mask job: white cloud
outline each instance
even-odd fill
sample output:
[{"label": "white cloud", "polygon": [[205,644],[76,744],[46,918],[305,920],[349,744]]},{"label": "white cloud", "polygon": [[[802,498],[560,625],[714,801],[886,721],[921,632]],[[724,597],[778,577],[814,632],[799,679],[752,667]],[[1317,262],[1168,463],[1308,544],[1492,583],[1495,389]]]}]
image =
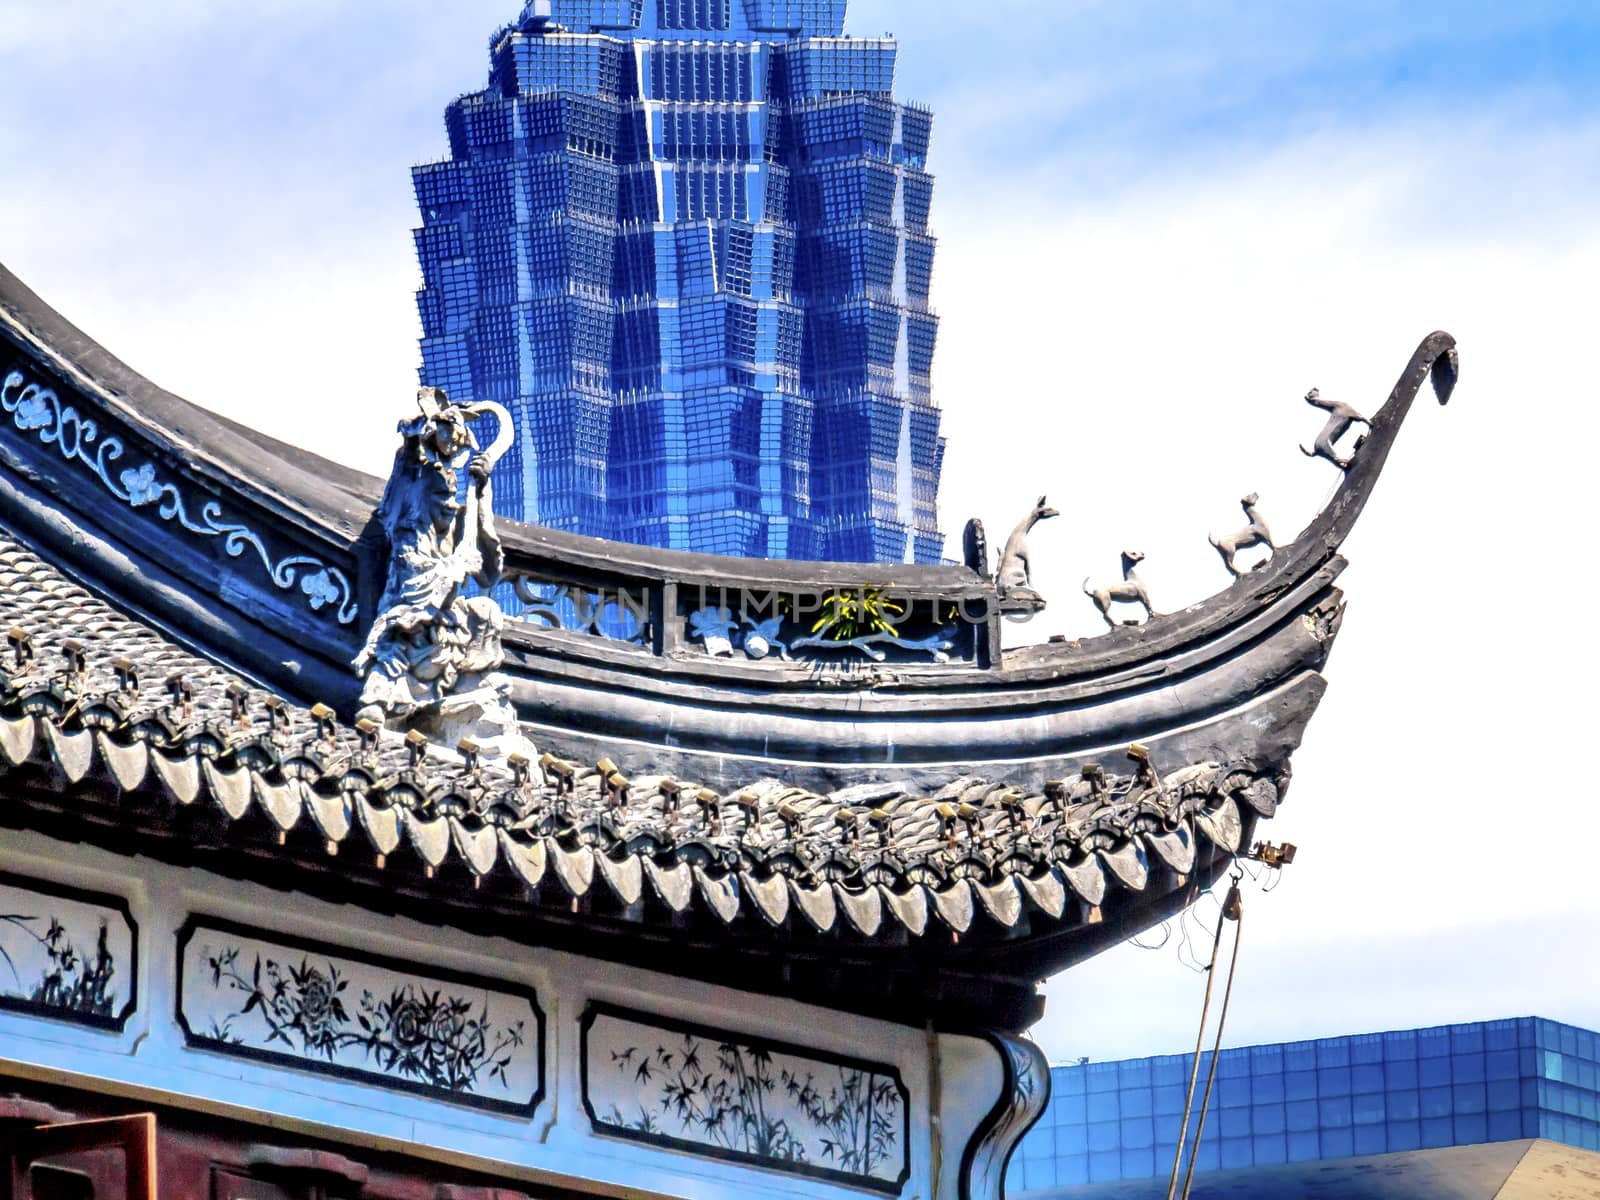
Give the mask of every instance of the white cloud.
[{"label": "white cloud", "polygon": [[[1110,206],[1043,215],[1037,198],[1000,190],[941,210],[939,390],[949,442],[943,499],[946,528],[978,512],[996,541],[1041,491],[1065,515],[1035,530],[1034,563],[1051,609],[1020,636],[1089,635],[1104,627],[1079,587],[1083,576],[1113,577],[1122,547],[1146,551],[1141,571],[1159,608],[1196,603],[1228,581],[1205,534],[1242,524],[1236,497],[1255,489],[1280,541],[1304,527],[1334,481],[1334,469],[1295,450],[1320,424],[1299,398],[1313,385],[1370,413],[1380,405],[1420,337],[1441,326],[1460,338],[1464,378],[1448,410],[1423,398],[1350,545],[1349,614],[1328,673],[1332,687],[1296,761],[1297,783],[1267,836],[1303,847],[1285,888],[1254,902],[1244,962],[1257,994],[1232,1017],[1233,1042],[1440,1020],[1549,1010],[1600,1025],[1600,1005],[1580,983],[1586,969],[1552,951],[1534,971],[1503,928],[1512,918],[1570,932],[1600,915],[1587,868],[1553,851],[1593,823],[1594,788],[1582,782],[1581,736],[1599,717],[1590,682],[1597,657],[1581,626],[1596,595],[1589,460],[1600,428],[1599,389],[1585,365],[1600,241],[1566,202],[1545,205],[1544,220],[1481,225],[1400,220],[1433,186],[1425,129],[1361,145],[1322,139],[1210,177],[1141,183]],[[1122,951],[1054,980],[1039,1039],[1052,1055],[1113,1053],[1082,1041],[1090,1011],[1118,1013],[1104,1038],[1131,1054],[1180,1049],[1199,1002],[1172,951]],[[1590,144],[1590,130],[1545,134],[1538,154],[1551,181]],[[1464,178],[1481,179],[1516,147],[1492,143],[1455,151]],[[1475,955],[1430,973],[1423,952],[1466,953]]]}]

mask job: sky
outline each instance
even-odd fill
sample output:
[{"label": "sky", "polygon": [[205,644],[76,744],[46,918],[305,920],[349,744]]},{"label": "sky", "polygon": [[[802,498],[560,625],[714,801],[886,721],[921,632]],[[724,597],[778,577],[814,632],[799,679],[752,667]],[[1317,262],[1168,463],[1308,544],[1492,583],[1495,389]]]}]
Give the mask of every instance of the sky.
[{"label": "sky", "polygon": [[[1034,530],[1035,582],[1052,603],[1016,640],[1101,628],[1081,583],[1115,577],[1122,548],[1146,552],[1141,572],[1159,609],[1192,605],[1229,581],[1205,536],[1243,524],[1237,498],[1254,490],[1280,542],[1304,527],[1336,481],[1334,469],[1295,450],[1321,423],[1300,399],[1310,387],[1372,413],[1423,336],[1442,327],[1460,339],[1463,379],[1449,408],[1419,403],[1347,551],[1349,609],[1285,807],[1264,832],[1301,850],[1270,892],[1249,883],[1228,1045],[1535,1013],[1600,1029],[1600,899],[1594,855],[1600,799],[1582,747],[1598,723],[1587,616],[1596,598],[1592,449],[1600,435],[1592,346],[1600,249],[1600,8],[1586,3],[1122,0],[852,0],[850,32],[899,38],[898,94],[935,110],[935,304],[943,319],[933,381],[948,441],[940,519],[955,548],[966,517],[981,515],[996,543],[1042,492],[1063,515]],[[484,82],[487,35],[520,7],[516,0],[285,0],[241,7],[203,0],[0,0],[0,260],[110,350],[172,391],[325,455],[380,474],[417,377],[410,165],[444,155],[443,105]],[[1177,1052],[1193,1044],[1216,901],[1204,897],[1190,918],[1056,977],[1034,1036],[1054,1061]]]}]

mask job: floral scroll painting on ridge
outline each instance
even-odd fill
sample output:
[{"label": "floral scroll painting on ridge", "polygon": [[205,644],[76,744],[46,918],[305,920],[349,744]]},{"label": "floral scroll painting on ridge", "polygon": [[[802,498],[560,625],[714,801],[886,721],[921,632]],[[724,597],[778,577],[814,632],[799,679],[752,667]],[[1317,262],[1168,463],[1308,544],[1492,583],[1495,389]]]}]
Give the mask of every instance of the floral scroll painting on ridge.
[{"label": "floral scroll painting on ridge", "polygon": [[119,1031],[134,1007],[136,934],[123,902],[112,897],[80,892],[10,874],[0,874],[0,1008],[27,1012]]},{"label": "floral scroll painting on ridge", "polygon": [[530,1115],[543,1095],[543,1018],[532,992],[515,985],[462,976],[216,921],[193,919],[180,935],[180,1014],[190,1045],[501,1111]]},{"label": "floral scroll painting on ridge", "polygon": [[727,1031],[693,1025],[595,1003],[583,1022],[584,1100],[597,1132],[719,1158],[751,1162],[774,1169],[898,1193],[908,1176],[907,1140],[909,1096],[896,1069],[888,1065],[857,1061]]}]

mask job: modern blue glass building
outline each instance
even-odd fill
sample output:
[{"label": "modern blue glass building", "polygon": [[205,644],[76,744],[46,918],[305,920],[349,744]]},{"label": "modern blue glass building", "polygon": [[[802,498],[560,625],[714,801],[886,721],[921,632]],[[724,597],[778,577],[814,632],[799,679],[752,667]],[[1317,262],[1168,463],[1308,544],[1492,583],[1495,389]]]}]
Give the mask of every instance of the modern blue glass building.
[{"label": "modern blue glass building", "polygon": [[500,510],[549,527],[666,547],[752,556],[936,563],[943,555],[935,502],[943,448],[928,382],[938,322],[928,305],[935,240],[927,233],[932,180],[926,170],[931,114],[893,100],[894,41],[842,37],[846,0],[535,0],[491,39],[489,86],[448,106],[449,159],[413,170],[423,224],[415,236],[421,268],[422,382],[461,398],[499,400],[518,422],[515,447],[496,468],[495,495]]},{"label": "modern blue glass building", "polygon": [[[1600,1034],[1538,1018],[1523,1018],[1224,1050],[1196,1166],[1201,1172],[1538,1138],[1588,1150],[1600,1150]],[[1008,1194],[1015,1196],[1058,1187],[1167,1176],[1178,1137],[1190,1064],[1189,1054],[1054,1067],[1052,1097],[1046,1113],[1020,1144],[1008,1171]],[[1210,1060],[1202,1058],[1196,1110]]]}]

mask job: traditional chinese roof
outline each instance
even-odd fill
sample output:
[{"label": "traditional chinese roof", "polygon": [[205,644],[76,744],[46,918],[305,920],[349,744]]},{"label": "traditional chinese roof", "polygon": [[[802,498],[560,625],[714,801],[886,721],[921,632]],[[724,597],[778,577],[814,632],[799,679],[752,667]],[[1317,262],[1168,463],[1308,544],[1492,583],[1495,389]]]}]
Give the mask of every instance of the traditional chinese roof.
[{"label": "traditional chinese roof", "polygon": [[570,793],[558,776],[417,751],[397,734],[363,735],[324,713],[289,704],[110,607],[0,529],[0,624],[9,634],[0,676],[0,775],[8,789],[80,837],[111,829],[184,844],[182,857],[200,865],[230,863],[229,850],[280,863],[397,882],[421,895],[493,894],[536,926],[541,912],[569,921],[576,909],[610,924],[722,930],[733,944],[791,932],[814,946],[882,947],[1006,939],[1038,926],[1091,929],[1147,891],[1165,894],[1237,850],[1255,816],[1271,816],[1285,781],[1246,763],[1196,762],[1167,772],[1076,778],[1043,794],[969,777],[924,794],[890,784],[820,794],[770,779],[724,796],[686,780],[640,777],[609,793],[594,766],[572,764]]},{"label": "traditional chinese roof", "polygon": [[[1453,340],[1436,333],[1419,346],[1328,503],[1299,536],[1209,600],[1094,639],[1002,652],[1006,586],[987,566],[894,569],[894,587],[935,614],[972,602],[980,616],[951,636],[929,625],[898,644],[808,646],[791,614],[756,638],[703,597],[854,588],[881,581],[882,567],[719,560],[505,525],[507,584],[519,600],[505,631],[506,671],[519,728],[554,760],[499,764],[352,724],[359,681],[348,665],[376,612],[384,565],[375,524],[379,482],[259,436],[160,390],[106,353],[0,268],[0,623],[16,637],[0,649],[0,776],[10,797],[0,820],[510,938],[902,1019],[1022,1028],[1038,1015],[1036,981],[1177,911],[1220,874],[1282,797],[1292,755],[1325,687],[1320,673],[1341,621],[1339,546],[1365,505],[1419,387],[1431,371],[1443,400],[1454,381]],[[636,628],[620,633],[602,618],[605,596],[638,595]]]}]

